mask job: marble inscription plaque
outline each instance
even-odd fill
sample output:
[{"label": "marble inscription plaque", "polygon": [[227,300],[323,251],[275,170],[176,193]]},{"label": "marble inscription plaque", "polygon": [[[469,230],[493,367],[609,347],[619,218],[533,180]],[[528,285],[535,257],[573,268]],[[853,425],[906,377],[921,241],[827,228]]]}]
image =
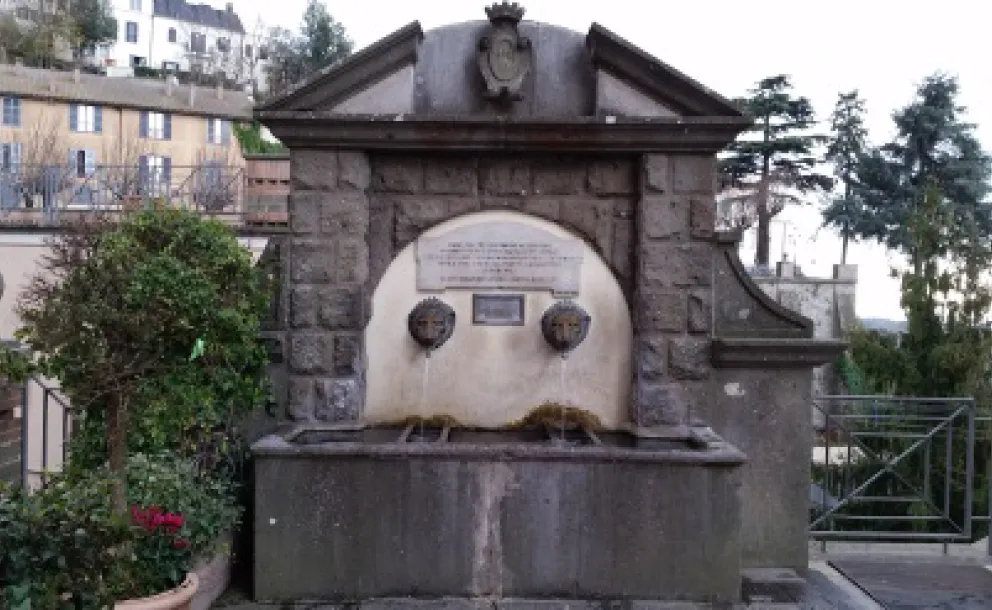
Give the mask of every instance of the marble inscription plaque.
[{"label": "marble inscription plaque", "polygon": [[500,326],[520,326],[524,324],[524,309],[525,295],[484,295],[474,294],[473,299],[473,324],[477,325]]},{"label": "marble inscription plaque", "polygon": [[417,243],[417,285],[419,290],[441,290],[456,288],[551,290],[557,294],[575,295],[579,293],[583,245],[578,238],[561,238],[540,228],[523,223],[500,221],[457,228],[435,237],[423,237]]}]

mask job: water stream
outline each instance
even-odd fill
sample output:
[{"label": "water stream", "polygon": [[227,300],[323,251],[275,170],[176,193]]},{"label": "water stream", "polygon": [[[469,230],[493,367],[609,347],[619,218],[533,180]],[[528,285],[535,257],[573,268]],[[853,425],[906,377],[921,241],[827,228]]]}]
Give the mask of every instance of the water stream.
[{"label": "water stream", "polygon": [[563,352],[561,356],[560,367],[559,393],[560,399],[560,441],[564,446],[565,442],[566,418],[566,412],[565,408],[568,403],[566,387],[567,365],[567,352]]},{"label": "water stream", "polygon": [[421,394],[420,404],[418,408],[419,422],[419,433],[418,438],[419,442],[426,442],[424,427],[424,423],[428,415],[428,392],[430,372],[430,350],[425,351],[422,379]]}]

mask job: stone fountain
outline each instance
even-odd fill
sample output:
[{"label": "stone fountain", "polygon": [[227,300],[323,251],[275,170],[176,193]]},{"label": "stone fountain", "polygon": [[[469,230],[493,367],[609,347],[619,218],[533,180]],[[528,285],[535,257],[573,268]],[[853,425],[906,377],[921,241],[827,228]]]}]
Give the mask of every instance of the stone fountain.
[{"label": "stone fountain", "polygon": [[842,346],[813,340],[811,321],[780,307],[752,283],[737,257],[737,235],[714,231],[715,154],[749,123],[728,101],[597,24],[586,34],[523,19],[523,8],[505,2],[486,9],[488,20],[456,24],[425,32],[413,23],[335,66],[315,74],[261,108],[256,116],[292,149],[291,236],[274,248],[284,267],[280,319],[270,334],[284,352],[285,408],[293,429],[255,443],[254,596],[261,601],[361,602],[378,599],[672,600],[728,604],[740,600],[742,577],[758,567],[805,571],[810,425],[808,403],[812,367],[832,359]]}]

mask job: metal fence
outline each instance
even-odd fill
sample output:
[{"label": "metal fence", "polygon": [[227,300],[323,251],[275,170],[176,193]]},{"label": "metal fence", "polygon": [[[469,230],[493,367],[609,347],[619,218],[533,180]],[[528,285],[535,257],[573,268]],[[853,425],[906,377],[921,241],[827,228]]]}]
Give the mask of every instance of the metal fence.
[{"label": "metal fence", "polygon": [[979,534],[976,524],[987,524],[980,529],[987,531],[992,503],[992,420],[987,413],[980,415],[973,399],[870,396],[824,396],[813,401],[821,426],[817,431],[812,462],[810,536],[816,540],[881,541],[925,541],[945,543],[973,541]]},{"label": "metal fence", "polygon": [[252,196],[255,181],[242,167],[208,162],[195,166],[173,166],[162,159],[149,158],[137,165],[87,165],[85,161],[69,165],[8,165],[0,171],[0,227],[19,223],[50,226],[87,212],[120,212],[158,206],[181,208],[240,223],[272,219],[271,197],[262,203],[263,197]]},{"label": "metal fence", "polygon": [[24,486],[35,487],[44,481],[47,474],[60,471],[68,456],[68,442],[74,432],[76,423],[76,414],[58,388],[38,378],[30,378],[23,387],[23,405],[21,411],[21,446],[22,450],[21,467],[21,481]]}]

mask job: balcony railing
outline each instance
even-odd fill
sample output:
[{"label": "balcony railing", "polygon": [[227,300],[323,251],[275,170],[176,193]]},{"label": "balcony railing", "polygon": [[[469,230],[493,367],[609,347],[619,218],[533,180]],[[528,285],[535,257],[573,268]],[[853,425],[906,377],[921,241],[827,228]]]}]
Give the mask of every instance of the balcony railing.
[{"label": "balcony railing", "polygon": [[[988,534],[992,501],[992,421],[986,408],[979,408],[972,398],[934,398],[875,396],[827,396],[816,399],[817,420],[823,422],[815,440],[812,461],[810,536],[817,540],[936,542],[947,543],[969,543]],[[992,555],[992,541],[987,548]]]},{"label": "balcony railing", "polygon": [[288,180],[273,180],[268,174],[258,177],[250,171],[259,165],[249,162],[247,167],[214,165],[174,166],[155,164],[86,167],[49,165],[22,165],[0,170],[0,228],[23,227],[56,227],[61,223],[94,213],[112,213],[161,206],[182,208],[220,219],[233,225],[249,228],[278,228],[287,225]]}]

